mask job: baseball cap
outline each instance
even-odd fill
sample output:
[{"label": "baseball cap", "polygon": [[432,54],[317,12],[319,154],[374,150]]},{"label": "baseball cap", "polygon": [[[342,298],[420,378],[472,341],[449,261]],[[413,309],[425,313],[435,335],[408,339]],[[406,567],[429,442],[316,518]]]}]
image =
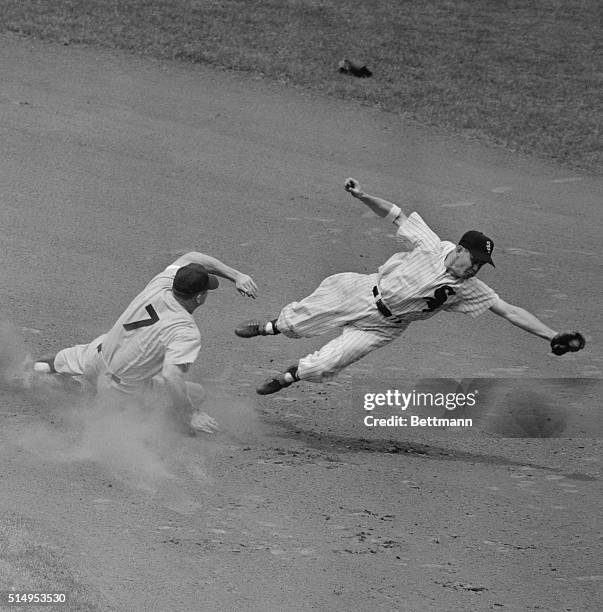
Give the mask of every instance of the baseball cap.
[{"label": "baseball cap", "polygon": [[173,282],[173,290],[178,293],[187,296],[192,296],[204,291],[217,289],[219,285],[218,277],[208,273],[203,265],[196,263],[190,263],[179,268],[176,273]]},{"label": "baseball cap", "polygon": [[464,233],[459,242],[460,245],[468,249],[474,259],[480,262],[488,263],[494,266],[491,256],[494,246],[494,244],[492,240],[481,232],[475,230],[471,230]]}]

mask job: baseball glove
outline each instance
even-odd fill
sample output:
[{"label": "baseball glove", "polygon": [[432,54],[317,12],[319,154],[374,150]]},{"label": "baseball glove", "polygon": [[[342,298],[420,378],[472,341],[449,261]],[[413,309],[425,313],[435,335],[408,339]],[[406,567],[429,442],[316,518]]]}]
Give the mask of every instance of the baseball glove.
[{"label": "baseball glove", "polygon": [[572,331],[570,332],[561,332],[557,334],[552,338],[550,343],[552,352],[556,355],[562,355],[568,352],[575,352],[584,348],[586,342],[584,336],[580,333],[576,331]]}]

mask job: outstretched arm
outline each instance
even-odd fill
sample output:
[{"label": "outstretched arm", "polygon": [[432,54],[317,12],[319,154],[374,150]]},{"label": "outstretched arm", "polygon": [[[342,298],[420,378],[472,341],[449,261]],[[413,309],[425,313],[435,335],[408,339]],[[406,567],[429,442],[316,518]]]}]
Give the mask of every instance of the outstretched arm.
[{"label": "outstretched arm", "polygon": [[189,252],[177,259],[173,265],[183,266],[189,263],[197,263],[203,265],[209,273],[229,280],[235,283],[236,289],[242,294],[254,298],[257,296],[258,288],[254,280],[249,276],[225,264],[216,258],[199,252]]},{"label": "outstretched arm", "polygon": [[170,397],[174,405],[180,407],[187,409],[193,408],[186,392],[186,388],[184,375],[186,371],[186,366],[175,365],[171,364],[164,364],[161,374],[161,378]]},{"label": "outstretched arm", "polygon": [[534,315],[522,308],[514,305],[509,304],[500,299],[489,309],[494,313],[504,318],[514,325],[530,333],[538,336],[544,339],[549,340],[552,352],[556,355],[560,356],[568,352],[575,352],[583,349],[586,344],[586,339],[579,331],[565,331],[557,332],[547,326]]},{"label": "outstretched arm", "polygon": [[532,334],[540,337],[546,340],[552,340],[554,336],[558,333],[546,325],[533,314],[522,308],[508,303],[500,299],[497,303],[490,307],[490,311],[505,319],[514,325]]},{"label": "outstretched arm", "polygon": [[390,221],[394,222],[399,225],[406,219],[406,215],[402,211],[396,204],[375,196],[365,193],[356,179],[352,178],[347,178],[343,187],[355,197],[361,201],[377,215]]},{"label": "outstretched arm", "polygon": [[[171,400],[172,404],[176,410],[183,410],[187,412],[194,412],[195,409],[187,392],[184,375],[186,371],[186,366],[175,365],[171,364],[164,364],[160,377],[163,381],[166,390]],[[214,419],[205,413],[197,413],[196,427],[210,433],[219,430],[219,426]]]}]

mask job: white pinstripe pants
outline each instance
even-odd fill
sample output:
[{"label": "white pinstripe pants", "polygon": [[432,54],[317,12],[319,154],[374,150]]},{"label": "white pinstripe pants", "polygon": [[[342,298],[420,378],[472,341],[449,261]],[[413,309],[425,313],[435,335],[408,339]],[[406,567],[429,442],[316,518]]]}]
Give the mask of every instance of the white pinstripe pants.
[{"label": "white pinstripe pants", "polygon": [[320,349],[299,360],[298,367],[298,377],[309,382],[322,382],[333,377],[344,368],[371,352],[389,343],[402,334],[409,324],[390,321],[377,310],[372,290],[377,283],[377,274],[340,273],[326,278],[312,294],[298,302],[292,302],[282,309],[277,320],[277,328],[286,335],[293,338],[318,336],[337,328],[343,328],[342,334],[325,345]]}]

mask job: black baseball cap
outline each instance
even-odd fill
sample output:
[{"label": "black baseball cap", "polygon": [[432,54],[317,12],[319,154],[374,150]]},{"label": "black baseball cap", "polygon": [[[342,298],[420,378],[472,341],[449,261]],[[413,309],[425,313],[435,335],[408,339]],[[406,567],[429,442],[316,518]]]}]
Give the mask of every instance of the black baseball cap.
[{"label": "black baseball cap", "polygon": [[494,244],[492,240],[480,231],[470,230],[465,233],[460,239],[459,244],[469,250],[474,260],[485,263],[488,263],[494,266],[491,256],[494,246]]},{"label": "black baseball cap", "polygon": [[193,297],[192,296],[204,291],[218,289],[219,282],[217,277],[207,272],[203,265],[196,263],[190,263],[181,267],[177,271],[173,281],[173,291],[181,295]]}]

